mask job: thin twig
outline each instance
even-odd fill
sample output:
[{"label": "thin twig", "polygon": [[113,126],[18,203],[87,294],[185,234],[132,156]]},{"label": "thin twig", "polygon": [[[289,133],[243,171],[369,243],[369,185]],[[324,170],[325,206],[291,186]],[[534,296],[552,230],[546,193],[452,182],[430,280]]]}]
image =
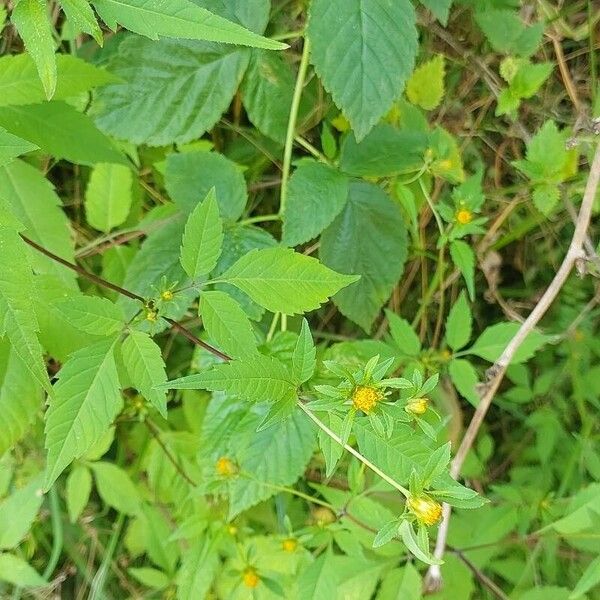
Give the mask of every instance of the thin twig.
[{"label": "thin twig", "polygon": [[[585,258],[583,246],[590,220],[592,208],[600,178],[600,143],[596,148],[574,232],[568,251],[553,280],[535,307],[516,333],[497,360],[487,372],[487,380],[481,391],[481,399],[451,465],[450,473],[454,479],[458,477],[464,462],[476,438],[480,428],[507,369],[520,346],[537,325],[559,293],[576,263]],[[439,529],[434,555],[435,559],[441,559],[445,552],[451,509],[449,505],[443,504],[443,519]],[[441,571],[438,565],[434,565],[429,568],[426,579],[426,586],[429,591],[440,590],[442,583]]]}]

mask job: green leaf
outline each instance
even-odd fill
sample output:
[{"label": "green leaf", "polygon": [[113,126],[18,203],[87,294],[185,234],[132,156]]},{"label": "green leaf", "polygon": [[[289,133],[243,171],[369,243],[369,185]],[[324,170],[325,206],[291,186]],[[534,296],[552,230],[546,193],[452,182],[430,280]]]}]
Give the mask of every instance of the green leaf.
[{"label": "green leaf", "polygon": [[103,436],[122,407],[122,400],[119,389],[119,383],[114,354],[115,338],[100,341],[74,353],[63,366],[58,375],[58,383],[54,386],[55,396],[50,402],[46,417],[46,447],[48,451],[46,481],[45,485],[48,489],[59,475],[74,459],[79,458],[92,447]]},{"label": "green leaf", "polygon": [[12,14],[12,21],[23,41],[27,50],[34,61],[47,98],[51,99],[56,89],[57,75],[53,30],[48,13],[48,8],[45,0],[19,0],[14,7]]},{"label": "green leaf", "polygon": [[376,185],[364,182],[351,182],[348,202],[341,213],[323,233],[321,239],[320,256],[324,264],[337,271],[360,276],[360,280],[337,294],[334,298],[335,303],[343,314],[362,327],[365,331],[369,331],[382,306],[387,300],[402,274],[407,254],[407,236],[405,224],[398,208],[386,194]]},{"label": "green leaf", "polygon": [[405,82],[412,71],[417,50],[417,35],[414,9],[410,0],[397,0],[392,3],[385,0],[373,0],[367,3],[362,0],[312,0],[307,31],[312,47],[311,59],[324,85],[350,122],[358,140],[362,139],[387,111],[402,91]]},{"label": "green leaf", "polygon": [[12,554],[4,553],[0,553],[0,581],[4,581],[19,587],[29,588],[47,586],[48,582],[42,577],[23,559]]},{"label": "green leaf", "polygon": [[407,321],[391,311],[386,309],[385,313],[389,323],[390,332],[391,336],[397,347],[403,354],[410,356],[417,356],[421,351],[421,342],[419,338],[408,321]]},{"label": "green leaf", "polygon": [[356,276],[344,275],[331,270],[315,259],[285,248],[269,248],[260,250],[253,250],[241,258],[218,278],[235,286],[247,294],[257,303],[272,312],[280,312],[291,315],[306,312],[317,308],[342,288],[357,280]]},{"label": "green leaf", "polygon": [[[0,106],[31,104],[45,102],[46,96],[38,75],[35,64],[28,54],[7,55],[0,59]],[[57,64],[57,83],[55,92],[53,96],[54,100],[65,99],[117,80],[112,74],[81,59],[68,54],[57,54],[56,58]]]},{"label": "green leaf", "polygon": [[476,370],[470,362],[464,359],[453,359],[450,363],[448,367],[449,374],[454,385],[460,394],[466,398],[473,406],[479,405],[480,397],[476,390],[476,386],[479,382],[479,377]]},{"label": "green leaf", "polygon": [[[13,213],[24,226],[23,234],[47,249],[70,262],[74,262],[74,244],[68,219],[62,209],[62,203],[49,181],[36,168],[18,159],[0,169],[0,198],[5,198]],[[36,273],[50,274],[58,278],[70,288],[75,289],[75,274],[33,249],[28,249],[31,265]]]},{"label": "green leaf", "polygon": [[433,59],[419,66],[413,73],[407,83],[406,90],[407,97],[411,103],[420,107],[426,110],[433,110],[441,103],[445,90],[444,82],[445,68],[445,61],[443,55],[436,55]]},{"label": "green leaf", "polygon": [[184,555],[182,563],[177,576],[177,600],[197,600],[205,597],[211,586],[219,566],[219,555],[209,537],[206,537],[202,540],[194,540],[187,552]]},{"label": "green leaf", "polygon": [[421,4],[427,7],[440,22],[445,28],[446,24],[447,26],[450,9],[454,0],[420,0]]},{"label": "green leaf", "polygon": [[[326,477],[330,477],[334,471],[337,464],[344,452],[344,448],[339,443],[335,441],[326,433],[319,429],[318,436],[319,447],[324,456],[326,467]],[[332,412],[323,415],[322,420],[328,427],[339,435],[342,428],[342,420]]]},{"label": "green leaf", "polygon": [[303,161],[290,178],[288,185],[288,195],[283,218],[283,227],[282,242],[289,246],[295,246],[313,239],[325,229],[343,209],[348,196],[348,178],[337,170],[327,165],[320,163]]},{"label": "green leaf", "polygon": [[85,195],[85,208],[87,222],[96,229],[106,233],[125,222],[130,211],[132,202],[132,190],[133,176],[130,169],[120,164],[98,163],[91,172]]},{"label": "green leaf", "polygon": [[446,341],[452,350],[457,351],[466,345],[470,341],[472,326],[472,318],[471,311],[464,292],[462,292],[450,310],[446,323]]},{"label": "green leaf", "polygon": [[164,37],[192,39],[243,45],[274,50],[285,49],[286,45],[276,41],[267,39],[207,10],[188,0],[171,0],[167,2],[160,0],[92,0],[97,12],[110,29],[115,31],[118,23],[129,30],[155,40]]},{"label": "green leaf", "polygon": [[131,331],[123,343],[121,350],[124,364],[132,384],[159,412],[165,419],[167,416],[166,395],[164,391],[158,390],[156,386],[165,383],[167,379],[165,366],[160,347],[145,333],[138,331]]},{"label": "green leaf", "polygon": [[28,369],[8,342],[3,339],[0,343],[0,415],[2,415],[2,427],[0,427],[0,457],[22,439],[41,408],[43,397],[42,389],[37,381],[32,378]]},{"label": "green leaf", "polygon": [[527,29],[515,11],[488,9],[475,13],[475,19],[490,44],[496,51],[507,54],[514,54],[525,56],[533,54],[539,45],[543,34],[544,26],[542,21]]},{"label": "green leaf", "polygon": [[575,600],[582,597],[588,591],[600,584],[600,556],[599,556],[592,560],[578,582],[573,591],[569,596],[569,600]]},{"label": "green leaf", "polygon": [[88,464],[92,471],[93,471],[99,495],[106,504],[112,507],[119,512],[129,515],[135,515],[139,513],[141,509],[141,499],[138,490],[127,473],[117,465],[107,462],[100,461]]},{"label": "green leaf", "polygon": [[534,205],[540,212],[546,216],[549,216],[557,205],[560,198],[560,191],[558,186],[554,184],[550,184],[546,185],[543,184],[535,186],[532,196]]},{"label": "green leaf", "polygon": [[116,305],[108,299],[99,297],[78,295],[77,297],[70,298],[57,302],[55,307],[71,325],[87,333],[110,336],[121,330],[125,327],[125,319],[122,308]]},{"label": "green leaf", "polygon": [[199,203],[190,215],[187,221],[182,239],[181,256],[181,264],[190,278],[195,279],[208,274],[215,268],[222,249],[223,237],[223,226],[219,211],[214,188],[212,188],[207,195],[202,203]]},{"label": "green leaf", "polygon": [[133,567],[127,570],[128,573],[143,585],[151,588],[155,590],[162,590],[168,587],[170,583],[169,577],[163,572],[154,568],[144,567],[135,568]]},{"label": "green leaf", "polygon": [[232,221],[237,220],[242,214],[247,201],[247,195],[246,184],[241,169],[234,163],[223,155],[216,152],[187,152],[179,154],[174,153],[167,156],[165,172],[165,183],[167,191],[176,204],[187,212],[191,212],[204,197],[214,188],[221,216],[225,219]]},{"label": "green leaf", "polygon": [[297,383],[301,384],[309,380],[312,376],[316,368],[316,348],[313,341],[307,320],[303,318],[301,329],[292,356],[292,375]]},{"label": "green leaf", "polygon": [[411,524],[407,521],[403,520],[400,525],[399,530],[399,534],[403,542],[407,548],[415,557],[429,565],[442,564],[443,561],[436,560],[427,552],[422,549],[416,534]]},{"label": "green leaf", "polygon": [[0,112],[0,125],[12,133],[37,145],[43,150],[58,159],[63,158],[77,164],[92,165],[98,162],[106,162],[127,164],[125,158],[109,139],[98,130],[87,115],[77,112],[75,108],[61,101],[53,101],[45,103],[22,106],[5,106]]},{"label": "green leaf", "polygon": [[[250,50],[206,42],[167,39],[156,42],[131,35],[120,43],[118,52],[108,64],[109,71],[126,81],[121,84],[110,85],[99,90],[97,102],[94,106],[98,127],[109,134],[138,144],[165,145],[175,142],[181,144],[197,139],[214,126],[229,106],[248,63]],[[184,95],[185,102],[180,102],[173,89]]]},{"label": "green leaf", "polygon": [[103,38],[101,29],[97,21],[93,10],[88,1],[89,0],[58,0],[68,20],[81,31],[92,35],[101,47],[103,43]]},{"label": "green leaf", "polygon": [[[496,361],[500,356],[508,344],[520,328],[520,323],[500,323],[487,327],[471,347],[463,352],[467,354],[474,354],[490,362]],[[516,364],[525,362],[535,355],[538,350],[549,341],[549,337],[536,331],[532,331],[526,338],[515,354],[511,364]]]},{"label": "green leaf", "polygon": [[459,270],[463,276],[466,284],[470,299],[473,301],[475,298],[474,275],[475,271],[475,255],[470,245],[462,240],[453,240],[450,245],[450,252],[453,263]]},{"label": "green leaf", "polygon": [[386,576],[383,578],[377,600],[422,600],[422,582],[420,574],[417,570],[411,563],[407,563],[405,567],[401,569],[396,568],[388,572]]},{"label": "green leaf", "polygon": [[257,355],[217,365],[205,372],[188,376],[173,380],[161,385],[159,389],[204,389],[212,391],[226,391],[248,401],[257,402],[266,401],[275,402],[294,397],[296,392],[295,383],[291,374],[285,365],[272,356]]},{"label": "green leaf", "polygon": [[37,336],[39,329],[33,303],[34,293],[33,276],[25,251],[24,243],[14,230],[4,227],[0,227],[0,255],[3,259],[0,263],[0,332],[4,332],[16,354],[27,367],[31,374],[47,391],[51,391],[43,357],[42,349]]},{"label": "green leaf", "polygon": [[10,163],[13,159],[21,155],[38,149],[38,146],[8,132],[4,129],[0,127],[0,166]]},{"label": "green leaf", "polygon": [[200,294],[200,313],[204,327],[219,349],[232,357],[237,358],[256,354],[257,342],[251,323],[239,304],[230,295],[220,291],[207,291]]},{"label": "green leaf", "polygon": [[92,478],[90,470],[85,465],[76,465],[70,472],[66,484],[66,501],[70,522],[75,523],[81,514],[88,502],[92,487]]},{"label": "green leaf", "polygon": [[393,519],[395,520],[390,521],[380,528],[375,537],[373,541],[373,548],[377,548],[384,545],[389,542],[397,535],[399,527],[399,523],[398,519]]},{"label": "green leaf", "polygon": [[39,511],[43,501],[43,496],[41,488],[42,481],[40,475],[32,479],[28,484],[14,492],[0,502],[0,549],[12,549],[19,545],[29,531]]},{"label": "green leaf", "polygon": [[334,557],[331,551],[327,551],[314,561],[305,569],[300,572],[299,577],[299,596],[302,598],[310,598],[316,600],[330,600],[337,597],[337,580],[339,572],[338,567],[334,562]]}]

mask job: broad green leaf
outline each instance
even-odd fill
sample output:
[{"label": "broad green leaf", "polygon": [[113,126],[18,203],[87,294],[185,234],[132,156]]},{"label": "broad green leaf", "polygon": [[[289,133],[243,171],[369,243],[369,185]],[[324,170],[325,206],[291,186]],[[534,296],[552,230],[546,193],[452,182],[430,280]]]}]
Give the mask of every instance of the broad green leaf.
[{"label": "broad green leaf", "polygon": [[435,559],[421,548],[416,534],[412,526],[408,521],[405,520],[401,522],[399,529],[399,534],[403,542],[409,551],[417,558],[427,564],[441,564],[442,562]]},{"label": "broad green leaf", "polygon": [[303,598],[311,598],[315,600],[329,600],[336,598],[338,569],[333,560],[333,554],[329,551],[326,552],[320,556],[305,569],[300,572],[299,579],[299,595]]},{"label": "broad green leaf", "polygon": [[115,339],[107,339],[75,352],[63,366],[58,375],[58,382],[54,387],[56,396],[51,399],[46,416],[46,446],[48,453],[46,479],[45,487],[49,488],[56,479],[73,460],[82,456],[103,436],[122,407],[117,370],[114,355]]},{"label": "broad green leaf", "polygon": [[454,385],[460,394],[466,398],[474,407],[479,404],[480,398],[476,390],[476,386],[479,382],[479,376],[471,363],[464,359],[453,359],[448,366],[449,375]]},{"label": "broad green leaf", "polygon": [[203,291],[200,296],[200,314],[204,327],[219,349],[232,357],[237,358],[256,354],[257,342],[251,323],[239,304],[230,295],[220,291]]},{"label": "broad green leaf", "polygon": [[270,248],[261,250],[253,250],[241,258],[224,273],[218,279],[229,283],[245,292],[257,303],[272,312],[280,312],[291,315],[306,312],[317,308],[342,288],[356,281],[358,277],[350,275],[344,275],[331,270],[315,259],[284,248]]},{"label": "broad green leaf", "polygon": [[398,531],[399,523],[398,519],[395,519],[385,524],[377,533],[373,542],[373,548],[377,548],[386,544],[392,540],[396,536]]},{"label": "broad green leaf", "polygon": [[94,110],[98,126],[104,131],[120,139],[125,139],[137,144],[166,145],[175,142],[181,144],[198,138],[213,127],[229,106],[248,63],[250,51],[233,46],[204,42],[165,39],[156,42],[132,35],[123,41],[108,66],[112,73],[123,79],[125,83],[106,86],[99,91]]},{"label": "broad green leaf", "polygon": [[474,275],[475,271],[475,255],[473,250],[469,244],[461,240],[453,240],[450,245],[450,252],[453,263],[459,270],[463,276],[468,290],[470,299],[473,301],[475,298]]},{"label": "broad green leaf", "polygon": [[46,390],[50,392],[50,387],[43,357],[42,349],[37,336],[39,329],[34,310],[33,300],[34,294],[33,274],[28,261],[24,243],[19,237],[16,231],[0,226],[0,255],[3,259],[0,263],[0,332],[4,333],[14,351],[28,369],[31,374]]},{"label": "broad green leaf", "polygon": [[440,22],[444,27],[447,25],[450,9],[454,0],[420,0],[421,4],[427,7]]},{"label": "broad green leaf", "polygon": [[[33,104],[44,102],[46,97],[32,58],[27,53],[0,57],[0,106]],[[81,59],[68,54],[57,54],[56,58],[57,64],[57,84],[53,99],[58,100],[65,99],[117,80],[112,74]]]},{"label": "broad green leaf", "polygon": [[592,530],[597,526],[598,519],[600,516],[600,483],[592,483],[579,490],[570,500],[563,517],[546,526],[546,529],[552,528],[561,534],[567,536],[585,531]]},{"label": "broad green leaf", "polygon": [[302,162],[290,178],[288,185],[288,195],[283,218],[283,229],[282,242],[289,246],[295,246],[313,239],[325,229],[343,209],[348,197],[348,178],[337,170],[325,164],[314,162]]},{"label": "broad green leaf", "polygon": [[93,9],[87,0],[58,0],[68,20],[81,31],[92,35],[99,45],[103,46],[103,38],[101,29],[96,19]]},{"label": "broad green leaf", "polygon": [[70,472],[66,484],[66,501],[69,518],[72,524],[76,522],[88,502],[92,487],[92,476],[88,467],[80,464],[74,467]]},{"label": "broad green leaf", "polygon": [[362,139],[387,111],[402,91],[405,82],[412,71],[417,50],[417,36],[414,7],[409,0],[396,0],[392,3],[386,0],[312,0],[307,32],[311,43],[311,60],[324,85],[350,122],[358,140]]},{"label": "broad green leaf", "polygon": [[[463,351],[465,354],[473,354],[482,358],[490,362],[493,362],[498,359],[508,344],[520,328],[520,323],[499,323],[494,325],[487,327],[471,347]],[[528,360],[535,355],[537,351],[549,341],[549,337],[536,331],[532,331],[518,349],[515,354],[511,364],[517,364]]]},{"label": "broad green leaf", "polygon": [[455,351],[459,350],[469,342],[471,336],[472,322],[472,318],[471,311],[464,292],[461,293],[451,309],[446,322],[446,340],[451,349]]},{"label": "broad green leaf", "polygon": [[[48,250],[70,262],[74,262],[74,244],[68,219],[62,208],[62,203],[51,184],[38,169],[23,161],[19,160],[0,168],[0,198],[5,199],[15,215],[25,228],[22,233]],[[33,249],[28,249],[31,264],[36,273],[52,274],[73,290],[76,286],[74,273]]]},{"label": "broad green leaf", "polygon": [[57,72],[53,31],[49,16],[47,3],[43,0],[19,0],[14,7],[11,18],[24,43],[27,50],[35,62],[38,74],[43,86],[47,100],[52,98],[56,88]]},{"label": "broad green leaf", "polygon": [[246,184],[241,169],[234,163],[223,155],[216,152],[187,152],[179,154],[174,153],[167,156],[165,172],[165,183],[167,191],[176,204],[186,212],[191,212],[204,197],[214,188],[221,216],[225,219],[233,221],[237,220],[242,214],[247,201],[247,195]]},{"label": "broad green leaf", "polygon": [[162,590],[168,587],[170,583],[169,577],[163,572],[159,570],[147,567],[131,567],[126,571],[144,586],[157,590]]},{"label": "broad green leaf", "polygon": [[303,318],[301,329],[292,356],[292,375],[299,385],[310,379],[314,373],[316,366],[316,348],[313,341],[307,320]]},{"label": "broad green leaf", "polygon": [[29,531],[39,511],[43,501],[42,484],[42,476],[36,476],[27,485],[15,491],[0,502],[0,549],[8,549],[15,548],[23,539]]},{"label": "broad green leaf", "polygon": [[129,515],[135,515],[139,513],[141,509],[141,498],[137,488],[134,484],[129,476],[123,469],[112,463],[101,461],[88,464],[93,472],[99,495],[105,503],[119,512]]},{"label": "broad green leaf", "polygon": [[417,356],[421,351],[421,341],[408,321],[407,321],[391,311],[386,309],[385,313],[389,323],[390,334],[398,349],[404,354],[410,356]]},{"label": "broad green leaf", "polygon": [[177,600],[197,600],[205,597],[211,586],[219,565],[219,557],[217,552],[215,546],[207,536],[203,540],[197,539],[191,543],[191,547],[184,555],[182,563],[177,576]]},{"label": "broad green leaf", "polygon": [[63,158],[77,164],[90,165],[100,162],[106,162],[127,164],[125,158],[112,142],[98,130],[88,116],[79,112],[71,106],[61,101],[53,101],[45,103],[22,106],[5,106],[0,112],[0,125],[12,133],[37,145],[44,151],[58,159]]},{"label": "broad green leaf", "polygon": [[154,40],[163,37],[213,41],[269,49],[283,49],[287,45],[265,38],[211,12],[189,0],[91,0],[103,21],[114,31],[117,27],[117,23],[130,30]]},{"label": "broad green leaf", "polygon": [[183,234],[180,260],[185,271],[192,280],[209,274],[215,267],[221,252],[223,240],[223,226],[216,197],[214,188],[212,188],[202,203],[199,203],[189,216]]},{"label": "broad green leaf", "polygon": [[346,206],[330,226],[323,232],[321,239],[320,256],[324,264],[339,272],[360,276],[360,280],[337,294],[334,298],[335,303],[343,314],[361,326],[365,331],[369,331],[382,306],[387,300],[402,274],[407,254],[407,238],[406,227],[399,209],[385,193],[376,185],[364,182],[352,182],[350,186],[349,196]]},{"label": "broad green leaf", "polygon": [[4,129],[0,127],[0,166],[10,163],[13,159],[21,155],[38,149],[38,146],[8,132]]},{"label": "broad green leaf", "polygon": [[161,510],[156,506],[144,504],[142,522],[144,525],[145,548],[148,555],[152,562],[169,574],[173,573],[179,557],[179,552],[176,544],[170,540],[171,532],[171,524],[167,521],[165,516]]},{"label": "broad green leaf", "polygon": [[376,600],[421,600],[422,596],[422,582],[420,574],[417,570],[411,563],[407,563],[402,569],[396,568],[386,574],[382,581],[380,589]]},{"label": "broad green leaf", "polygon": [[131,331],[123,343],[121,350],[124,364],[133,385],[159,412],[165,419],[167,416],[166,395],[164,391],[158,390],[155,386],[165,383],[167,379],[165,366],[160,347],[145,333],[138,331]]},{"label": "broad green leaf", "polygon": [[4,553],[0,553],[0,581],[4,581],[19,587],[27,588],[47,586],[48,582],[38,574],[36,570],[27,563],[24,559],[12,554]]},{"label": "broad green leaf", "polygon": [[425,110],[433,110],[439,105],[443,98],[445,89],[444,83],[445,67],[444,55],[436,55],[434,58],[419,66],[413,73],[407,83],[406,90],[407,97],[411,103],[420,107]]},{"label": "broad green leaf", "polygon": [[125,319],[122,308],[107,299],[94,296],[88,296],[78,295],[78,296],[61,301],[56,304],[56,309],[75,327],[87,333],[98,335],[111,336],[125,327]]},{"label": "broad green leaf", "polygon": [[582,597],[588,591],[600,584],[600,555],[591,562],[577,583],[574,590],[569,596],[569,600],[575,600]]},{"label": "broad green leaf", "polygon": [[31,377],[29,370],[9,344],[7,340],[0,340],[0,415],[2,415],[2,427],[0,427],[0,457],[22,439],[41,408],[43,399],[42,389],[38,382]]},{"label": "broad green leaf", "polygon": [[207,371],[173,380],[161,385],[158,389],[206,389],[212,391],[226,391],[248,401],[257,402],[268,401],[272,402],[283,401],[295,395],[295,383],[291,374],[285,365],[272,356],[257,355],[236,360],[223,364],[219,364]]},{"label": "broad green leaf", "polygon": [[[330,477],[334,471],[337,464],[344,452],[344,449],[341,445],[320,429],[318,430],[318,437],[319,447],[324,457],[326,466],[326,477]],[[333,413],[323,414],[323,420],[327,426],[339,435],[342,427],[342,420]]]},{"label": "broad green leaf", "polygon": [[544,28],[543,21],[530,27],[526,27],[515,11],[505,10],[486,9],[475,14],[475,19],[490,44],[496,51],[507,54],[515,54],[523,56],[528,56],[534,53],[541,41]]},{"label": "broad green leaf", "polygon": [[85,207],[87,223],[98,230],[107,233],[112,229],[124,223],[131,209],[133,176],[130,169],[120,164],[97,163],[91,173],[85,195]]}]

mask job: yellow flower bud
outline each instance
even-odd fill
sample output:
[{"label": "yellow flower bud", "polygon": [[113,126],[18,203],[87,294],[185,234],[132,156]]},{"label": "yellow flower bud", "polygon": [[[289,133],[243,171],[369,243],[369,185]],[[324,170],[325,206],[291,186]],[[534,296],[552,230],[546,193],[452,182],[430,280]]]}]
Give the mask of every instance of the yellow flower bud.
[{"label": "yellow flower bud", "polygon": [[282,541],[282,548],[284,552],[291,553],[295,552],[298,546],[298,542],[296,539],[292,538],[288,538]]},{"label": "yellow flower bud", "polygon": [[407,499],[407,505],[409,509],[415,516],[418,522],[428,526],[434,525],[440,521],[442,514],[442,505],[425,495],[413,497],[413,495]]},{"label": "yellow flower bud", "polygon": [[252,568],[247,568],[242,575],[242,579],[245,586],[252,589],[256,588],[260,582],[260,579],[256,572],[256,570]]},{"label": "yellow flower bud", "polygon": [[415,415],[420,415],[424,414],[427,410],[429,402],[427,398],[415,398],[410,400],[404,409],[408,412]]},{"label": "yellow flower bud", "polygon": [[228,529],[228,533],[233,536],[237,535],[238,529],[235,525],[231,524],[230,524],[227,529]]},{"label": "yellow flower bud", "polygon": [[173,300],[174,296],[173,292],[170,290],[166,290],[161,293],[161,299],[164,301],[169,301]]},{"label": "yellow flower bud", "polygon": [[237,474],[238,469],[233,461],[226,457],[221,457],[216,461],[215,465],[215,469],[217,473],[221,476],[226,477],[231,477]]},{"label": "yellow flower bud", "polygon": [[384,397],[381,391],[375,388],[368,386],[362,386],[358,385],[353,391],[352,396],[352,402],[355,409],[363,411],[365,414],[369,414],[375,407],[378,401],[379,401]]},{"label": "yellow flower bud", "polygon": [[463,208],[458,210],[455,216],[456,220],[459,224],[465,225],[471,222],[473,218],[472,212],[467,209]]},{"label": "yellow flower bud", "polygon": [[158,312],[155,310],[146,310],[146,312],[145,316],[146,320],[153,323],[157,321],[158,316]]},{"label": "yellow flower bud", "polygon": [[313,522],[320,527],[333,523],[336,519],[335,515],[329,508],[319,506],[314,509],[312,514],[313,518]]}]

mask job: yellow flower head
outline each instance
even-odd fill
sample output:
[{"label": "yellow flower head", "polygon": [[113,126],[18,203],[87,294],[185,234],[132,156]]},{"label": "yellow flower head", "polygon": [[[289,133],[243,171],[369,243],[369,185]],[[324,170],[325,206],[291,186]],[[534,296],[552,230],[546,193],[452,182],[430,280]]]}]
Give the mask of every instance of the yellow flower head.
[{"label": "yellow flower head", "polygon": [[237,526],[230,524],[228,527],[228,533],[233,536],[234,536],[237,534],[238,530]]},{"label": "yellow flower head", "polygon": [[455,216],[456,220],[459,224],[465,225],[471,222],[473,218],[473,214],[469,209],[463,208],[456,212]]},{"label": "yellow flower head", "polygon": [[360,410],[366,414],[369,414],[375,407],[378,401],[379,401],[384,397],[381,391],[373,387],[359,385],[354,388],[352,395],[352,402],[355,409]]},{"label": "yellow flower head", "polygon": [[442,514],[442,505],[425,495],[420,496],[412,496],[407,499],[407,505],[409,509],[415,516],[418,522],[428,526],[434,525],[440,521]]},{"label": "yellow flower head", "polygon": [[404,409],[408,412],[415,415],[420,415],[424,414],[427,410],[429,402],[427,398],[415,398],[410,400]]},{"label": "yellow flower head", "polygon": [[221,457],[216,461],[215,465],[215,469],[217,473],[221,476],[226,477],[231,477],[237,474],[237,467],[235,463],[230,459],[226,457]]},{"label": "yellow flower head", "polygon": [[249,567],[243,572],[242,576],[242,580],[245,586],[252,589],[256,588],[260,582],[260,579],[255,569]]},{"label": "yellow flower head", "polygon": [[292,538],[288,538],[282,541],[282,548],[284,552],[291,553],[295,552],[298,546],[298,542],[296,539]]},{"label": "yellow flower head", "polygon": [[147,309],[145,315],[146,320],[153,323],[157,321],[158,315],[158,311],[154,310]]},{"label": "yellow flower head", "polygon": [[164,301],[169,301],[173,300],[174,296],[173,292],[170,290],[164,290],[161,294],[161,299]]}]

